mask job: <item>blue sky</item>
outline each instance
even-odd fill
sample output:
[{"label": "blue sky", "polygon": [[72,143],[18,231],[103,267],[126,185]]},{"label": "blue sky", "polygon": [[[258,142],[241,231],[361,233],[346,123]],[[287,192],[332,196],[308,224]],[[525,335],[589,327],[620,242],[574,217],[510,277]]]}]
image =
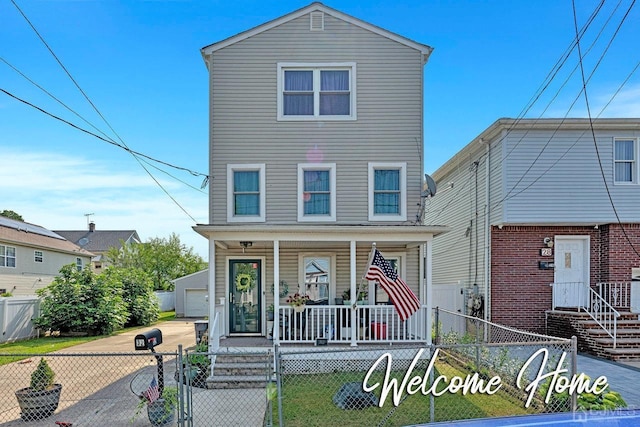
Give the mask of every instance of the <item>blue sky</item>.
[{"label": "blue sky", "polygon": [[[208,136],[207,73],[199,49],[307,5],[311,1],[218,1],[14,0],[100,113],[96,113],[11,1],[1,0],[0,5],[0,88],[76,125],[122,142],[133,150],[200,174],[208,174]],[[431,173],[500,117],[521,117],[549,73],[576,37],[570,0],[439,1],[421,0],[334,1],[324,1],[327,6],[435,48],[425,68],[425,171]],[[152,176],[127,152],[58,121],[0,92],[0,209],[12,209],[28,221],[52,229],[86,229],[88,213],[99,229],[136,229],[143,240],[178,233],[182,242],[206,258],[207,241],[190,229],[196,223],[208,223],[207,190],[200,190],[203,177],[156,164],[146,166]],[[602,117],[640,117],[640,72],[633,73],[627,84],[620,86],[640,60],[640,10],[633,8],[586,86],[593,116],[621,89]],[[575,49],[525,117],[586,117],[586,109],[583,97],[569,110],[582,85],[579,69],[571,75],[579,60]],[[596,66],[632,1],[605,3],[581,41],[586,77]],[[582,27],[600,2],[592,0],[576,0],[578,26]],[[72,113],[20,75],[16,69],[66,104]],[[587,51],[603,27],[601,38]]]}]

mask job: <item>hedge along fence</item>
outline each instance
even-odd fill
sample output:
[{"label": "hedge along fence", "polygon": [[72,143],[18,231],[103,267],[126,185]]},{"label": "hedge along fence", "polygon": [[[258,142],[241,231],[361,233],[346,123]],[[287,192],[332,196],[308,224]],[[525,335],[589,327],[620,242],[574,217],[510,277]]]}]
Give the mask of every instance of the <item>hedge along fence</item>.
[{"label": "hedge along fence", "polygon": [[0,343],[4,343],[37,336],[38,331],[33,326],[32,319],[39,317],[39,298],[35,296],[26,296],[24,297],[0,297]]}]

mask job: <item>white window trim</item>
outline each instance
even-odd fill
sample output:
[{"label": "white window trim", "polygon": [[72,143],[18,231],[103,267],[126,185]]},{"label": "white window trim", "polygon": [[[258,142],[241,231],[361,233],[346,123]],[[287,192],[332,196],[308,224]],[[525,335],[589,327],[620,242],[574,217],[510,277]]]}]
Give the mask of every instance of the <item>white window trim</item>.
[{"label": "white window trim", "polygon": [[[277,121],[352,121],[357,120],[356,97],[357,90],[356,83],[356,62],[326,63],[310,63],[285,62],[277,64]],[[289,69],[312,70],[322,70],[341,69],[350,71],[350,115],[340,115],[336,116],[326,115],[320,115],[318,106],[319,102],[319,79],[314,78],[314,116],[284,116],[283,110],[284,71]]]},{"label": "white window trim", "polygon": [[[265,164],[227,164],[227,222],[235,223],[246,222],[266,222],[266,217],[265,209],[266,207],[266,201]],[[260,215],[256,216],[235,216],[234,213],[233,180],[235,171],[259,171],[260,211]]]},{"label": "white window trim", "polygon": [[[614,185],[637,185],[640,181],[639,179],[640,167],[639,168],[640,163],[638,158],[639,156],[639,138],[631,137],[615,137],[613,141],[612,148],[613,170],[613,179]],[[633,141],[634,147],[634,157],[632,169],[632,182],[624,181],[616,181],[616,163],[622,163],[622,161],[618,162],[616,159],[615,154],[616,141],[621,141],[626,140],[626,141],[630,140]]]},{"label": "white window trim", "polygon": [[336,253],[318,252],[303,252],[298,254],[298,263],[299,269],[298,273],[299,281],[299,289],[290,288],[290,293],[300,292],[304,294],[306,290],[305,283],[305,271],[304,258],[330,258],[329,291],[329,305],[331,305],[336,297]]},{"label": "white window trim", "polygon": [[[399,277],[406,281],[406,279],[403,274],[406,270],[406,260],[407,254],[404,252],[385,252],[384,255],[385,260],[389,261],[393,260],[397,260],[397,272]],[[376,287],[375,289],[376,281],[374,280],[372,281],[368,281],[368,286],[369,304],[375,304],[375,299]]]},{"label": "white window trim", "polygon": [[[311,221],[336,222],[336,163],[306,163],[302,164],[298,164],[298,222],[309,222]],[[329,171],[330,183],[330,213],[327,215],[304,215],[304,172],[309,170]]]},{"label": "white window trim", "polygon": [[82,270],[84,267],[84,260],[80,257],[76,257],[76,267],[78,271],[82,271]]},{"label": "white window trim", "polygon": [[[407,216],[406,211],[407,190],[406,185],[406,170],[407,166],[406,162],[392,162],[388,163],[384,162],[370,162],[368,165],[368,221],[406,221]],[[374,214],[374,171],[378,169],[396,169],[400,170],[400,210],[399,214],[390,215],[388,214]]]},{"label": "white window trim", "polygon": [[[5,245],[0,245],[4,247],[5,249],[4,261],[4,265],[0,265],[0,267],[5,268],[17,268],[18,263],[18,259],[17,248],[13,246]],[[14,251],[14,255],[13,257],[9,257],[7,254],[7,249],[11,247]],[[9,266],[7,262],[7,258],[13,258],[15,262],[15,266]]]},{"label": "white window trim", "polygon": [[[45,262],[44,261],[44,251],[34,250],[34,262],[41,263]],[[38,259],[39,257],[39,261]]]}]

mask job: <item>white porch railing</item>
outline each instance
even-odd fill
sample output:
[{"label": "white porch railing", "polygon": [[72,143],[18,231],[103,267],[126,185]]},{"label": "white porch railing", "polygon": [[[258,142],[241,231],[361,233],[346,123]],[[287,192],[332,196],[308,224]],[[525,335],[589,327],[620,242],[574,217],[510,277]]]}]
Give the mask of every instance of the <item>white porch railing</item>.
[{"label": "white porch railing", "polygon": [[631,282],[606,282],[597,284],[598,294],[614,307],[621,309],[631,309]]},{"label": "white porch railing", "polygon": [[426,306],[421,307],[419,311],[402,323],[393,306],[389,305],[358,305],[355,309],[355,324],[352,325],[352,306],[338,305],[308,305],[302,313],[296,313],[292,307],[280,307],[279,316],[279,335],[281,343],[317,343],[317,339],[327,339],[327,343],[341,343],[345,344],[362,343],[387,343],[426,342],[428,330],[426,326]]},{"label": "white porch railing", "polygon": [[590,304],[587,312],[596,322],[613,340],[613,348],[616,349],[617,339],[617,320],[620,316],[620,313],[616,310],[603,298],[593,289],[589,286]]},{"label": "white porch railing", "polygon": [[622,283],[599,283],[597,286],[597,291],[589,285],[582,282],[562,282],[560,283],[552,283],[552,292],[553,310],[558,307],[575,308],[579,310],[584,310],[613,340],[613,348],[616,348],[617,340],[617,320],[621,314],[612,306],[623,307],[629,305],[629,286]]}]

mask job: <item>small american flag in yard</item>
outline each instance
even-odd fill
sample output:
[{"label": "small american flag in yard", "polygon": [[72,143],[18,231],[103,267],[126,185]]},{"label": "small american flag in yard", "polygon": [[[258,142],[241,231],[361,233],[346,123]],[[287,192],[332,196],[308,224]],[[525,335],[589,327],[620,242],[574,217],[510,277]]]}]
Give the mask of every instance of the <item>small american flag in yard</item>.
[{"label": "small american flag in yard", "polygon": [[373,258],[365,276],[366,280],[373,280],[377,281],[388,295],[402,321],[408,318],[420,308],[420,301],[414,293],[404,281],[398,276],[389,263],[380,253],[377,249],[375,249]]},{"label": "small american flag in yard", "polygon": [[147,390],[142,393],[143,395],[150,403],[155,401],[156,400],[160,397],[158,384],[156,378],[154,377],[151,382]]}]

